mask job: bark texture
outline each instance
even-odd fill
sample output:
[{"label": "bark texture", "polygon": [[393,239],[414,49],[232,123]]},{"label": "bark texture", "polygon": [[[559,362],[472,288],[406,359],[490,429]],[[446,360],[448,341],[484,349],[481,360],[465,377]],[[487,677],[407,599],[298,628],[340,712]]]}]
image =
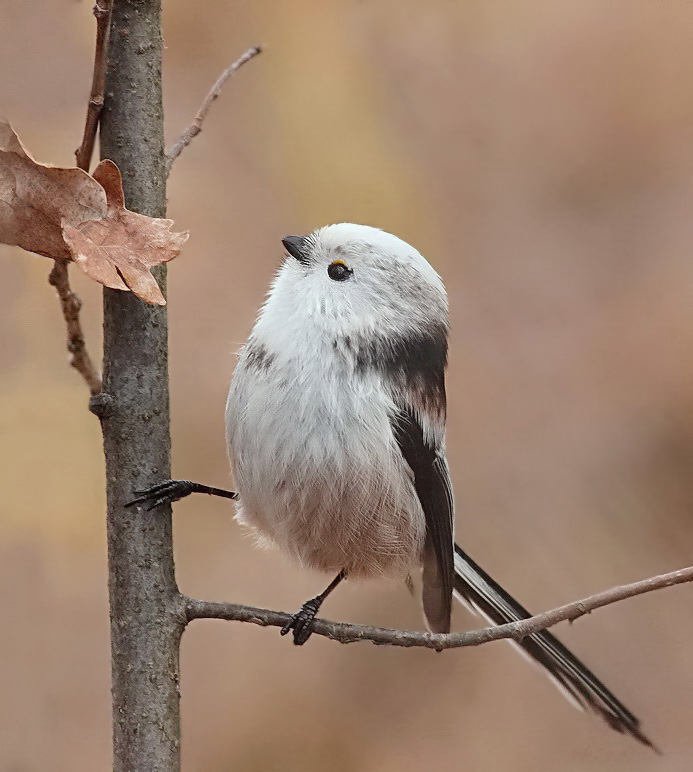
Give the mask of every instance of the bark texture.
[{"label": "bark texture", "polygon": [[[184,608],[175,583],[170,505],[148,513],[126,510],[123,506],[133,495],[133,491],[170,476],[170,453],[166,307],[149,306],[130,293],[106,289],[104,293],[104,395],[93,406],[102,422],[106,463],[109,579],[111,619],[114,768],[115,772],[175,772],[180,769],[179,664],[179,640],[185,623]],[[101,155],[114,161],[122,172],[127,208],[158,218],[166,214],[166,161],[164,152],[161,83],[161,0],[115,0],[113,9],[104,108],[101,120]],[[165,291],[165,267],[153,271]]]}]

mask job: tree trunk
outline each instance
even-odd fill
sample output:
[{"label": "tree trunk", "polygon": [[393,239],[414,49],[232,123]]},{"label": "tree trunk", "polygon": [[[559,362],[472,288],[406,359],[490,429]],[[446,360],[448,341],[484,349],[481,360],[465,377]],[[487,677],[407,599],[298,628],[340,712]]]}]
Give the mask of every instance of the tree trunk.
[{"label": "tree trunk", "polygon": [[[133,512],[122,507],[138,490],[170,476],[170,452],[166,309],[145,304],[131,293],[105,289],[104,294],[104,396],[100,402],[106,464],[109,583],[111,621],[114,770],[118,772],[175,772],[180,769],[179,644],[184,624],[184,608],[175,583],[170,505],[149,512]],[[127,208],[152,216],[166,215],[166,172],[163,139],[163,113],[161,91],[161,0],[114,0],[104,109],[101,120],[101,156],[112,159],[122,171]],[[165,292],[165,268],[157,268],[155,274]]]}]

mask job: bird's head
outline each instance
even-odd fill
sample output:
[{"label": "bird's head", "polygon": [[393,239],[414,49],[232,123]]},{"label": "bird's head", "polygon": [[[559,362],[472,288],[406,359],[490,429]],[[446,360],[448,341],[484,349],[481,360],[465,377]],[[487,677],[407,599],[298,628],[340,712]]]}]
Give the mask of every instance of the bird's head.
[{"label": "bird's head", "polygon": [[398,336],[415,334],[432,326],[447,329],[447,299],[443,282],[431,266],[416,249],[394,235],[372,227],[342,222],[321,228],[306,236],[290,236],[282,239],[287,255],[274,282],[260,319],[295,332],[311,327],[326,335],[367,337]]}]

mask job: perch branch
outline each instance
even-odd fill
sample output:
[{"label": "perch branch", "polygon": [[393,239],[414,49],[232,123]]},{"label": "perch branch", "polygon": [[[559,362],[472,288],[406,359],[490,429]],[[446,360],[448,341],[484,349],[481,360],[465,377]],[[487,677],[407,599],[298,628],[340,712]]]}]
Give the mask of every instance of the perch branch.
[{"label": "perch branch", "polygon": [[[77,167],[88,172],[93,152],[100,115],[103,107],[107,61],[107,56],[113,0],[102,0],[103,6],[97,1],[92,10],[97,24],[93,76],[82,141],[75,153]],[[69,362],[82,376],[86,382],[92,396],[100,393],[102,389],[101,379],[87,351],[80,318],[81,300],[72,290],[70,285],[68,261],[60,259],[55,261],[49,276],[49,282],[57,291],[67,329],[67,347],[70,354]]]},{"label": "perch branch", "polygon": [[[423,647],[437,649],[447,649],[481,645],[488,642],[505,639],[520,640],[527,636],[549,628],[563,621],[572,621],[597,609],[626,599],[667,587],[693,581],[693,566],[632,583],[612,588],[608,590],[517,622],[460,633],[440,634],[398,630],[332,622],[320,619],[315,619],[313,632],[341,643],[368,641],[381,645],[393,645],[403,647]],[[253,623],[257,625],[282,627],[290,620],[290,614],[228,603],[213,602],[184,598],[188,620],[203,618],[212,618]]]},{"label": "perch branch", "polygon": [[223,71],[205,98],[193,121],[167,153],[167,171],[169,172],[175,160],[179,155],[201,131],[203,122],[213,102],[219,97],[226,82],[237,70],[260,53],[262,49],[258,46],[253,46],[246,51]]}]

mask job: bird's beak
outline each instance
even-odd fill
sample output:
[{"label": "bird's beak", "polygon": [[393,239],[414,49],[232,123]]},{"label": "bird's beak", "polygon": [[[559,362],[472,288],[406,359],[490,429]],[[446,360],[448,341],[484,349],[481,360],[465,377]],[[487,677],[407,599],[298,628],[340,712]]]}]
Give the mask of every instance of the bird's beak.
[{"label": "bird's beak", "polygon": [[289,254],[303,264],[308,264],[309,260],[306,237],[301,236],[288,236],[282,239],[282,243]]}]

